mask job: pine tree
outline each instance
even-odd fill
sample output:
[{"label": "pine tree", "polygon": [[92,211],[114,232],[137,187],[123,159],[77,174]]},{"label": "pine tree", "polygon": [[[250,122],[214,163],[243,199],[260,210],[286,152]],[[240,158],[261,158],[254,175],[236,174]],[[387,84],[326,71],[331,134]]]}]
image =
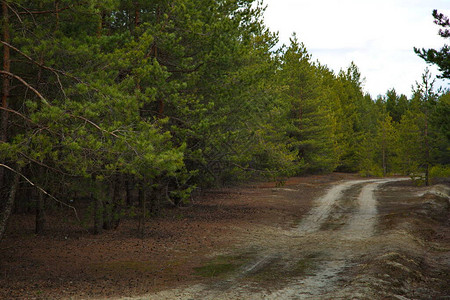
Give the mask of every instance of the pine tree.
[{"label": "pine tree", "polygon": [[288,107],[287,134],[292,140],[291,145],[298,153],[298,167],[300,172],[324,172],[334,170],[337,164],[339,154],[336,145],[336,139],[337,121],[333,111],[334,103],[330,98],[331,94],[326,86],[325,77],[326,70],[312,63],[310,55],[303,44],[299,43],[295,35],[291,39],[291,45],[286,49],[282,58],[282,65],[279,74],[283,87],[282,96]]},{"label": "pine tree", "polygon": [[[425,49],[414,48],[415,53],[418,55],[428,63],[437,65],[441,73],[440,77],[450,79],[450,50],[449,46],[445,44],[440,50],[432,49],[425,50]],[[450,30],[448,29],[450,26],[450,19],[443,14],[438,12],[437,10],[433,10],[432,14],[434,18],[434,23],[442,27],[439,31],[439,35],[445,39],[448,39],[450,36]]]},{"label": "pine tree", "polygon": [[438,97],[433,88],[434,81],[430,79],[432,78],[430,73],[427,69],[422,76],[422,82],[417,84],[415,89],[413,98],[411,101],[411,109],[403,116],[399,126],[399,132],[400,136],[399,143],[399,147],[400,151],[399,158],[401,158],[404,172],[415,174],[419,172],[423,172],[424,184],[429,185],[431,181],[429,173],[432,166],[435,162],[433,153],[436,148],[436,131],[430,123],[430,117],[435,114],[437,101]]}]

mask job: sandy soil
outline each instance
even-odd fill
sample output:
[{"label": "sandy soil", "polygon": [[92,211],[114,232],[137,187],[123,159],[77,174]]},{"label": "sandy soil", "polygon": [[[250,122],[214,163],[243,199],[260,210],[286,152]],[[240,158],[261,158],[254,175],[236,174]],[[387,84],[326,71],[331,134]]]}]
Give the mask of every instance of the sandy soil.
[{"label": "sandy soil", "polygon": [[101,236],[93,236],[66,224],[63,228],[50,228],[47,235],[39,237],[32,235],[31,217],[15,215],[6,238],[0,245],[0,298],[41,299],[109,299],[114,297],[120,299],[450,299],[450,215],[449,180],[432,187],[414,187],[410,181],[399,179],[359,179],[354,175],[334,174],[290,179],[285,186],[278,188],[272,183],[209,191],[199,198],[188,208],[164,211],[164,215],[149,221],[147,235],[138,238],[134,228],[136,222],[130,219],[115,232],[109,232]]}]

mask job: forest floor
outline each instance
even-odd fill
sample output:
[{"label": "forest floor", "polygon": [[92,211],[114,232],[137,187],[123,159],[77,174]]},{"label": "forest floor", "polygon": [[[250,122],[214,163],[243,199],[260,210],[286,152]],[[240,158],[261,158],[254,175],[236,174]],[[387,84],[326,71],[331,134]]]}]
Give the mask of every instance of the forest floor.
[{"label": "forest floor", "polygon": [[13,215],[6,237],[0,243],[0,299],[298,299],[450,299],[450,178],[430,187],[415,187],[411,181],[400,178],[384,179],[362,179],[352,174],[336,174],[290,178],[283,187],[276,187],[274,182],[205,191],[190,207],[163,210],[161,215],[148,221],[144,236],[137,234],[137,221],[132,219],[122,222],[118,229],[95,236],[81,229],[69,218],[63,222],[57,222],[58,215],[49,215],[48,229],[43,236],[33,235],[33,215]]}]

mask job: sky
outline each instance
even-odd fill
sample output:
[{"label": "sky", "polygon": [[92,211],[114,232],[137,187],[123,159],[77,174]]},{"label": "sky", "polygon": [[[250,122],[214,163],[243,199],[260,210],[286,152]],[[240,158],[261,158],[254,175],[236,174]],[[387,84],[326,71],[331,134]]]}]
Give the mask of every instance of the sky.
[{"label": "sky", "polygon": [[[412,86],[419,81],[427,65],[433,75],[439,74],[436,66],[429,65],[414,53],[413,47],[439,49],[449,41],[438,35],[439,26],[434,24],[432,14],[434,8],[450,17],[450,0],[263,0],[267,7],[264,17],[265,24],[273,31],[279,33],[280,43],[288,45],[293,32],[297,34],[298,40],[303,43],[313,58],[336,72],[349,66],[352,61],[358,66],[362,76],[365,80],[363,86],[364,91],[370,93],[373,98],[386,94],[387,90],[394,88],[398,92],[410,97],[412,93]],[[450,80],[438,80],[435,85],[450,88]]]}]

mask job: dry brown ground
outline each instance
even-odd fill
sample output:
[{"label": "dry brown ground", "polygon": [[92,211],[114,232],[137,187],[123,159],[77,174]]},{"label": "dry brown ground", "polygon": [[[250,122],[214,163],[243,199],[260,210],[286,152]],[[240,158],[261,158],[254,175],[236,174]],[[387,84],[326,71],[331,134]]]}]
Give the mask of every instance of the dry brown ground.
[{"label": "dry brown ground", "polygon": [[286,196],[281,198],[274,195],[277,190],[274,183],[255,184],[242,187],[211,190],[196,199],[193,206],[186,208],[164,210],[160,216],[148,221],[145,236],[141,237],[136,231],[137,225],[135,220],[124,221],[117,230],[107,232],[98,236],[94,236],[74,225],[70,219],[61,221],[57,216],[49,216],[47,232],[42,236],[36,236],[33,232],[34,217],[29,215],[15,215],[11,218],[8,232],[0,244],[0,299],[42,299],[72,297],[79,298],[119,295],[136,295],[176,286],[180,281],[184,284],[198,282],[205,279],[195,275],[193,268],[202,264],[210,254],[231,247],[241,239],[244,233],[262,225],[290,226],[298,220],[310,209],[311,201],[333,182],[356,177],[345,173],[289,179],[284,188],[288,188],[292,185],[302,185],[302,193],[292,197]]},{"label": "dry brown ground", "polygon": [[[227,285],[227,278],[206,278],[198,275],[197,267],[206,266],[221,254],[232,255],[257,247],[250,259],[257,259],[266,252],[265,247],[286,255],[282,260],[289,260],[289,254],[301,255],[316,251],[316,243],[298,245],[295,243],[309,240],[291,236],[303,216],[310,211],[313,201],[338,181],[356,179],[354,174],[335,174],[292,178],[281,188],[276,188],[274,182],[207,191],[188,208],[167,209],[147,223],[146,234],[142,237],[137,234],[135,220],[124,221],[117,230],[94,236],[73,225],[69,219],[64,222],[53,221],[44,236],[33,235],[33,216],[13,216],[6,238],[0,244],[0,299],[56,299],[65,298],[82,299],[142,295],[175,288],[191,287],[199,282],[216,289],[215,280],[226,280],[221,283]],[[343,299],[356,295],[358,299],[447,299],[450,294],[450,238],[450,200],[425,193],[428,188],[416,188],[409,182],[390,183],[377,192],[378,222],[375,235],[357,247],[363,255],[349,258],[331,292]],[[322,244],[322,251],[333,251],[333,247],[320,239],[336,232],[346,223],[355,197],[360,192],[351,189],[333,210],[329,219],[312,240]],[[249,280],[266,288],[275,282],[270,274],[277,274],[277,289],[282,287],[278,267],[281,257],[270,257],[263,269],[251,275]],[[320,272],[320,268],[303,266],[300,273]],[[312,259],[318,264],[327,264],[327,260],[319,257]],[[348,246],[344,243],[341,250],[346,251]]]},{"label": "dry brown ground", "polygon": [[[428,187],[417,187],[405,178],[391,178],[393,179],[353,180],[333,184],[314,200],[313,207],[298,223],[290,228],[262,225],[252,228],[251,234],[244,235],[234,249],[212,255],[210,261],[203,265],[203,270],[215,271],[214,280],[195,285],[183,285],[157,293],[151,293],[138,297],[119,298],[125,300],[176,300],[194,299],[217,300],[264,299],[268,300],[293,299],[403,299],[450,299],[450,180],[442,180],[441,184]],[[300,196],[304,190],[304,184],[276,190],[272,197],[287,198],[289,193]],[[222,268],[231,265],[231,270]],[[376,210],[372,209],[375,200]]]}]

